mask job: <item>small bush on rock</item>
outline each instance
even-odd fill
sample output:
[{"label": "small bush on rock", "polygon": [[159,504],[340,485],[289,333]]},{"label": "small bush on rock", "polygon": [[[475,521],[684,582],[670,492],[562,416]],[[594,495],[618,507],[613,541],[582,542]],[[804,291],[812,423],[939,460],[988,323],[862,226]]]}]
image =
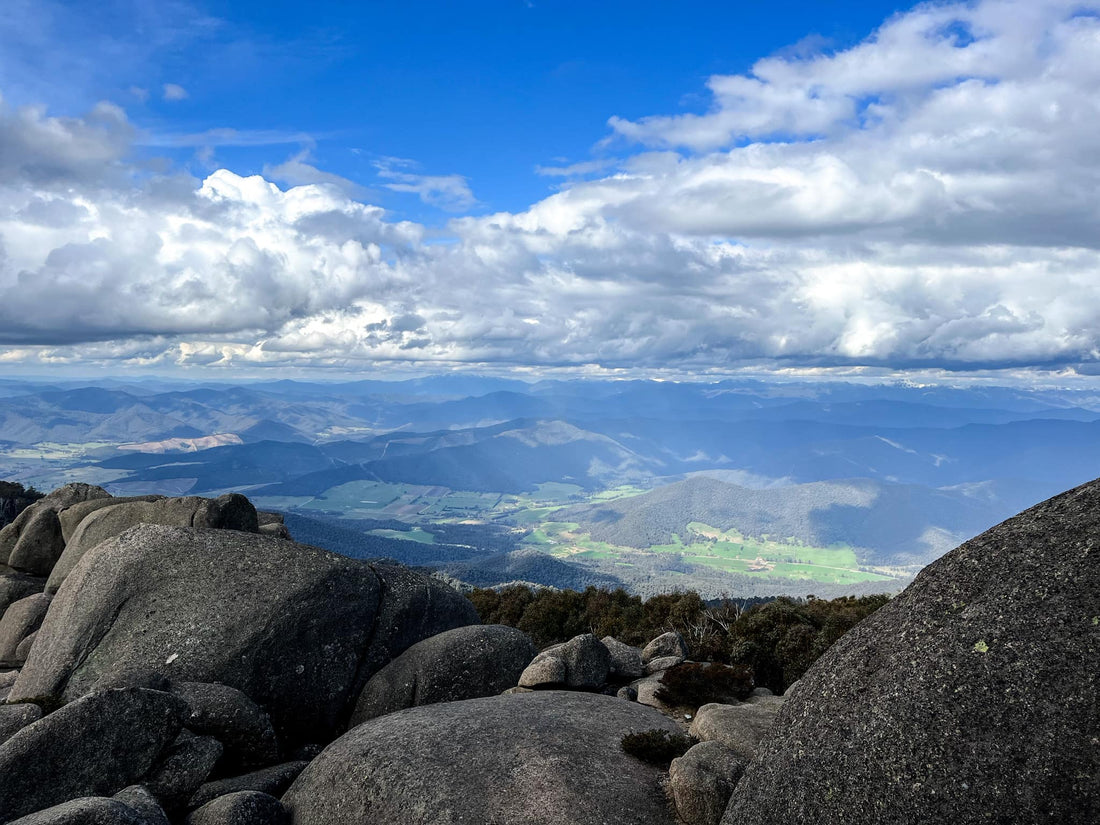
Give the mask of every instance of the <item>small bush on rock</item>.
[{"label": "small bush on rock", "polygon": [[665,704],[674,707],[698,707],[711,702],[728,703],[733,699],[745,700],[755,687],[752,668],[744,665],[729,666],[715,663],[686,662],[668,669],[661,678],[661,686],[655,691],[656,698]]},{"label": "small bush on rock", "polygon": [[675,733],[660,729],[652,729],[646,731],[627,734],[621,739],[621,747],[624,752],[644,762],[667,769],[673,760],[684,755],[698,740],[693,736]]}]

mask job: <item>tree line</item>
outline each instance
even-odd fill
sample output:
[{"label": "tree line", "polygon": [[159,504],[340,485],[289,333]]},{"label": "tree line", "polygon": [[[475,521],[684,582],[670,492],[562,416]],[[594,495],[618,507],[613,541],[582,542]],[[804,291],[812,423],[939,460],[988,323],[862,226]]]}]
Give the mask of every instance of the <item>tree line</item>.
[{"label": "tree line", "polygon": [[589,587],[583,591],[529,588],[518,584],[500,589],[476,589],[467,594],[485,623],[510,625],[526,632],[540,649],[584,633],[592,633],[598,637],[610,636],[637,647],[672,629],[684,635],[694,660],[746,665],[752,669],[756,685],[781,693],[804,674],[811,664],[841,636],[888,601],[887,595],[827,599],[778,597],[705,601],[694,591],[661,594],[644,600],[623,590]]}]

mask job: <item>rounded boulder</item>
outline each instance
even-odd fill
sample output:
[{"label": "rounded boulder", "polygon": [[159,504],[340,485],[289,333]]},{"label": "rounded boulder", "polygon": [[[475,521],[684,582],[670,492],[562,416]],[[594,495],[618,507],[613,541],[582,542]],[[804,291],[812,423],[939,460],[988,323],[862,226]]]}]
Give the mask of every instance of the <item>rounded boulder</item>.
[{"label": "rounded boulder", "polygon": [[498,625],[472,625],[437,634],[412,646],[373,676],[360,695],[351,722],[352,727],[375,717],[410,707],[497,695],[517,684],[520,674],[535,655],[535,648],[527,635],[514,628]]},{"label": "rounded boulder", "polygon": [[477,822],[498,825],[633,825],[640,822],[673,825],[666,799],[660,787],[662,771],[625,754],[620,747],[623,735],[652,729],[677,730],[675,723],[653,710],[607,696],[577,692],[541,691],[440,704],[400,711],[359,725],[332,744],[308,766],[282,798],[296,825],[341,825],[352,822],[384,822],[388,825],[452,825]]}]

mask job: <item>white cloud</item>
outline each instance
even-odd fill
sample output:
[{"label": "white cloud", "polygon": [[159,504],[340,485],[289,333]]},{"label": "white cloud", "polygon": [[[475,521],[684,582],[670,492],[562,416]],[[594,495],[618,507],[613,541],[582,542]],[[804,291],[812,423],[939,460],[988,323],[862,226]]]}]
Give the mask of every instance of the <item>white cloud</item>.
[{"label": "white cloud", "polygon": [[179,85],[170,83],[162,85],[162,94],[163,100],[170,102],[174,102],[187,99],[189,95],[186,89]]},{"label": "white cloud", "polygon": [[616,165],[618,161],[612,158],[606,158],[555,166],[547,166],[539,165],[535,167],[535,171],[539,176],[572,178],[590,175],[604,171]]},{"label": "white cloud", "polygon": [[463,211],[476,205],[477,201],[473,194],[465,177],[457,174],[445,175],[426,175],[415,172],[416,164],[409,160],[397,158],[385,158],[374,163],[379,177],[390,182],[381,184],[391,191],[415,194],[425,203],[449,211]]},{"label": "white cloud", "polygon": [[[321,168],[307,150],[263,172],[291,189],[220,169],[201,182],[182,177],[151,178],[126,162],[134,134],[120,109],[99,106],[83,118],[52,118],[42,109],[0,109],[0,332],[4,362],[89,359],[137,364],[304,365],[353,369],[365,364],[506,364],[518,368],[639,368],[708,371],[767,364],[777,368],[995,369],[1094,367],[1100,356],[1100,200],[1100,159],[1094,134],[1100,113],[1100,19],[1062,0],[987,0],[978,3],[925,5],[892,18],[862,44],[823,54],[812,41],[758,62],[746,76],[710,78],[711,111],[611,121],[619,140],[632,140],[637,153],[605,170],[586,164],[540,170],[569,177],[597,174],[518,212],[454,218],[441,233],[356,201],[367,194]],[[460,211],[476,203],[465,177],[424,175],[409,162],[386,158],[376,166],[382,185]],[[219,139],[280,143],[270,136],[226,132]]]}]

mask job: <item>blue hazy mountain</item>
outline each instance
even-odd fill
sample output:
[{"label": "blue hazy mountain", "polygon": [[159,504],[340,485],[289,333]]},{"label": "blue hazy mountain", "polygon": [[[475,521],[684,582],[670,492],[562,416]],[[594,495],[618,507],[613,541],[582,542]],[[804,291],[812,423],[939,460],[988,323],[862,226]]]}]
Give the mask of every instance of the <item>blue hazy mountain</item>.
[{"label": "blue hazy mountain", "polygon": [[[162,379],[122,381],[0,380],[0,476],[46,488],[73,478],[104,483],[116,490],[206,494],[236,489],[294,507],[315,499],[314,509],[327,507],[331,492],[357,482],[530,497],[549,483],[569,486],[578,500],[562,499],[570,523],[580,524],[594,539],[628,547],[665,541],[691,522],[785,536],[811,543],[852,545],[868,563],[921,563],[1034,502],[1100,475],[1100,398],[1088,390],[736,381],[685,383],[650,381],[538,381],[447,374],[404,381],[192,383]],[[471,539],[429,549],[397,538],[374,535],[370,547],[404,553],[480,580],[510,572],[552,575],[556,566],[524,549]],[[619,485],[632,485],[640,495],[609,502],[584,498]],[[345,521],[323,535],[367,535]],[[656,572],[696,577],[700,571],[672,567]],[[589,571],[578,580],[596,581],[606,573]]]}]

